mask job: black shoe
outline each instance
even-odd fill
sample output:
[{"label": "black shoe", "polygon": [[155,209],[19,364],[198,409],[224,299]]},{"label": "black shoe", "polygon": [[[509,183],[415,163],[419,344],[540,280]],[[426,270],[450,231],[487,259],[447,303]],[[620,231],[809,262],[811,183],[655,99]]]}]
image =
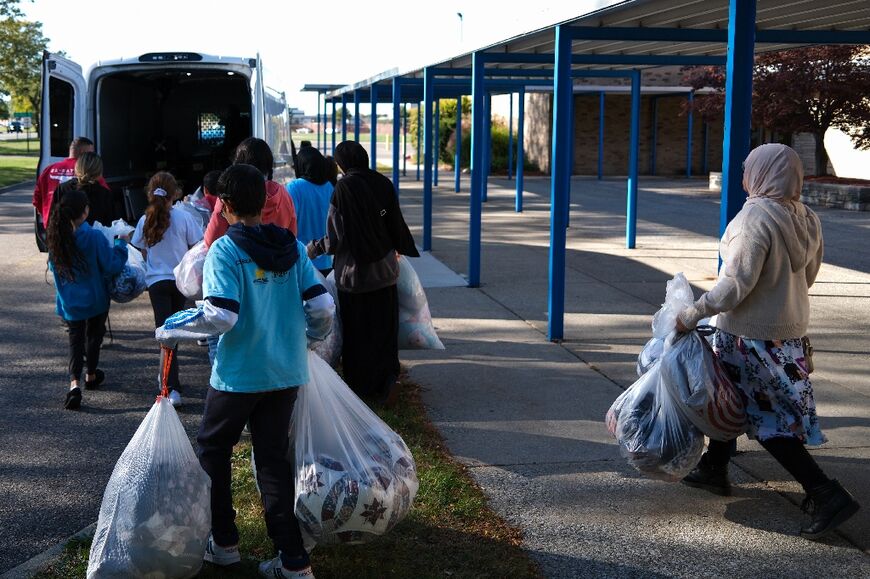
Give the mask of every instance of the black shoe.
[{"label": "black shoe", "polygon": [[95,379],[92,381],[86,379],[84,387],[86,390],[90,390],[98,388],[104,381],[105,375],[102,370],[96,369],[94,375],[95,373]]},{"label": "black shoe", "polygon": [[858,511],[860,507],[859,503],[842,486],[836,479],[830,481],[808,493],[802,505],[802,510],[812,516],[811,521],[801,529],[800,533],[802,537],[815,540],[824,536],[846,521]]},{"label": "black shoe", "polygon": [[728,478],[727,469],[727,464],[722,466],[708,465],[703,457],[696,467],[686,477],[682,479],[682,483],[688,486],[702,489],[721,496],[731,496],[731,486]]},{"label": "black shoe", "polygon": [[78,386],[69,390],[66,396],[66,399],[64,404],[64,408],[70,410],[77,410],[80,408],[82,397],[81,389]]}]

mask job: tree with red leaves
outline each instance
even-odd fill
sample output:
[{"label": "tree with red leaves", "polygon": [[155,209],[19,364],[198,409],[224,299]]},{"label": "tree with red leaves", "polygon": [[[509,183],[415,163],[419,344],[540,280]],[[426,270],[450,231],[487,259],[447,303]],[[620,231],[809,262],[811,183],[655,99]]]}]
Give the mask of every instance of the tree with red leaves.
[{"label": "tree with red leaves", "polygon": [[[824,134],[830,128],[837,128],[849,134],[856,146],[862,149],[870,149],[870,46],[824,45],[761,54],[756,56],[753,80],[753,124],[786,134],[802,132],[813,134],[815,141],[815,162],[818,175],[827,175],[828,156],[824,146]],[[703,98],[696,99],[695,109],[707,118],[720,117],[724,108],[725,75],[723,67],[695,67],[686,70],[684,78],[693,88],[710,87],[718,91]]]}]

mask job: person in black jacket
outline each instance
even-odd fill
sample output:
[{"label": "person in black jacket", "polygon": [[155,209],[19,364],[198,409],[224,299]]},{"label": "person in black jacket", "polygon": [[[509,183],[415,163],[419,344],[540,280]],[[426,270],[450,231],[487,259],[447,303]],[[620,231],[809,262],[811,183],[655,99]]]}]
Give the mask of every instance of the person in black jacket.
[{"label": "person in black jacket", "polygon": [[75,178],[61,184],[57,189],[52,202],[58,202],[65,192],[72,190],[82,190],[87,196],[90,209],[87,221],[90,225],[98,222],[108,227],[112,223],[114,216],[112,197],[111,191],[101,184],[103,169],[102,159],[94,152],[85,152],[78,157],[75,166]]},{"label": "person in black jacket", "polygon": [[332,254],[343,334],[342,363],[344,377],[350,387],[359,395],[379,400],[389,407],[395,403],[398,392],[399,361],[398,354],[398,254],[417,257],[419,253],[401,212],[393,184],[387,177],[369,168],[369,158],[365,149],[356,141],[344,141],[335,148],[335,160],[345,175],[337,182],[327,215],[327,236],[307,244],[310,258],[326,253]]}]

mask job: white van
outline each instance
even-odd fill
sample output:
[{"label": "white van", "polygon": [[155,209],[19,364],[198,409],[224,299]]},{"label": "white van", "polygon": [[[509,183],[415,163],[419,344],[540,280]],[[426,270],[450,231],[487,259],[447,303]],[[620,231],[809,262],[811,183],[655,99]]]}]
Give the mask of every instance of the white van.
[{"label": "white van", "polygon": [[[79,136],[90,137],[103,161],[105,178],[115,195],[115,213],[131,222],[138,220],[146,205],[144,186],[153,173],[164,169],[175,176],[186,193],[195,192],[206,172],[227,167],[236,144],[251,136],[262,138],[271,146],[277,167],[290,165],[290,136],[288,111],[284,94],[267,88],[263,80],[263,67],[259,58],[222,57],[189,52],[143,54],[138,57],[96,63],[84,76],[81,66],[63,57],[47,52],[43,56],[40,134],[41,150],[38,174],[47,166],[68,157],[70,141]],[[41,219],[36,215],[37,244],[43,251]]]}]

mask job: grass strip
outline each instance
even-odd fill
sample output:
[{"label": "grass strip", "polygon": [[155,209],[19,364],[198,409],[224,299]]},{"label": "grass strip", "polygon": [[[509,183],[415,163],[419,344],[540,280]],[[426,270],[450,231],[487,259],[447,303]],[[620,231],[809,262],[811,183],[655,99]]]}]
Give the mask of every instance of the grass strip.
[{"label": "grass strip", "polygon": [[[399,404],[393,410],[378,410],[380,416],[401,435],[411,450],[417,464],[420,486],[413,508],[407,518],[389,533],[365,545],[318,547],[312,552],[312,564],[317,579],[348,577],[361,578],[508,578],[540,578],[538,570],[521,546],[521,532],[508,524],[489,508],[484,494],[463,466],[451,458],[439,434],[427,418],[419,386],[403,379],[403,390]],[[250,464],[250,444],[244,441],[235,448],[233,456],[233,491],[239,529],[242,540],[240,548],[245,557],[240,564],[224,569],[206,564],[198,577],[225,579],[256,577],[258,561],[275,556],[263,522],[261,502],[255,487]],[[85,576],[90,540],[69,542],[60,560],[35,577],[41,579],[76,578]]]},{"label": "grass strip", "polygon": [[36,179],[35,172],[38,160],[36,157],[13,156],[0,156],[0,187],[2,187]]},{"label": "grass strip", "polygon": [[40,144],[38,139],[30,139],[28,140],[23,139],[19,140],[0,140],[0,155],[14,155],[39,157]]}]

